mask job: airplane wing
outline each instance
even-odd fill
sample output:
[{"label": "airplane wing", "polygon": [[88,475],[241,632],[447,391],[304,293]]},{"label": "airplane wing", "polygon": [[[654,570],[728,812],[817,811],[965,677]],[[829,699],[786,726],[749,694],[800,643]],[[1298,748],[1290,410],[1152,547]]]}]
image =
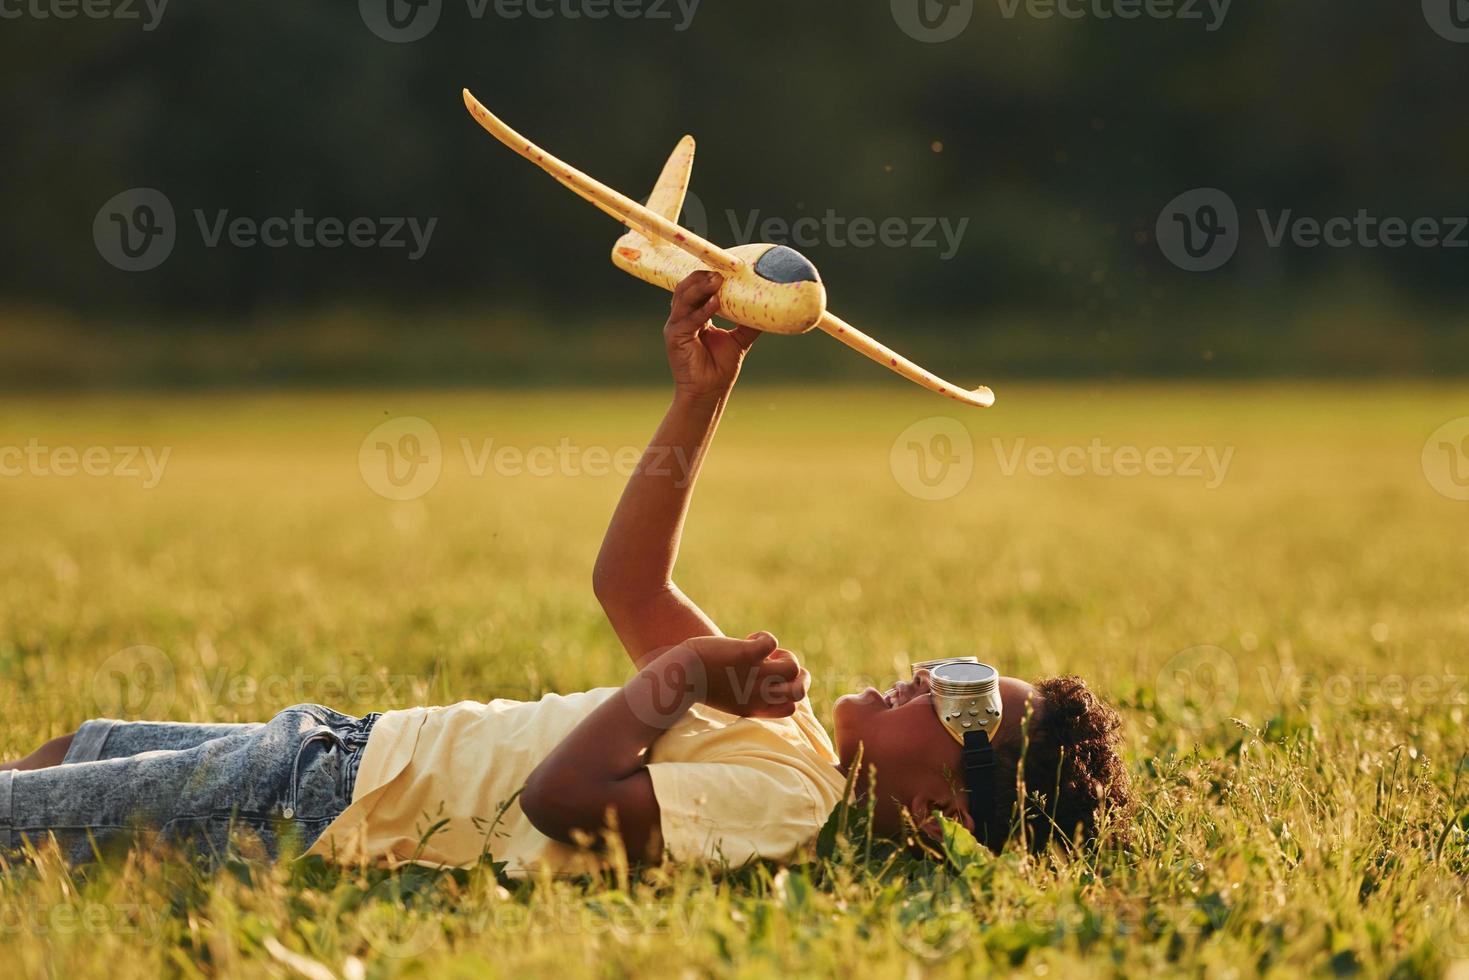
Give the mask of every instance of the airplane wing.
[{"label": "airplane wing", "polygon": [[995,403],[995,396],[990,388],[982,386],[969,390],[956,386],[921,367],[855,328],[828,310],[816,326],[848,346],[913,382],[934,392],[973,407],[989,408]]},{"label": "airplane wing", "polygon": [[[465,106],[480,125],[504,144],[545,171],[566,187],[617,220],[639,231],[651,239],[662,239],[686,252],[716,271],[732,275],[744,266],[744,262],[728,251],[694,234],[673,221],[616,191],[549,154],[523,137],[487,110],[468,90],[463,89]],[[692,140],[687,148],[692,151]]]}]

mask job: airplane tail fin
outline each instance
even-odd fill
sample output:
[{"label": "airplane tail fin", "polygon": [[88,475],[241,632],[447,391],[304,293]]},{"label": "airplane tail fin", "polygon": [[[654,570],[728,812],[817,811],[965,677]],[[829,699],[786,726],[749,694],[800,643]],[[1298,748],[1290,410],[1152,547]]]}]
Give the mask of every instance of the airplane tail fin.
[{"label": "airplane tail fin", "polygon": [[695,150],[695,142],[692,136],[685,135],[679,142],[668,159],[659,177],[647,204],[648,209],[674,223],[678,223],[690,182]]}]

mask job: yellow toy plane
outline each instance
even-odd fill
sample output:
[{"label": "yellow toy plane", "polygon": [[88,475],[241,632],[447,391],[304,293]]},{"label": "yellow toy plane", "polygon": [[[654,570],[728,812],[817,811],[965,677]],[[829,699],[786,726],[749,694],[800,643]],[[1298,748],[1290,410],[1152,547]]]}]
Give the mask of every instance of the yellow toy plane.
[{"label": "yellow toy plane", "polygon": [[555,180],[631,229],[614,244],[612,262],[633,276],[671,291],[684,277],[703,268],[719,272],[725,279],[720,291],[720,314],[734,323],[773,333],[800,334],[817,327],[868,357],[925,388],[971,406],[991,407],[995,397],[988,387],[964,390],[929,372],[861,332],[826,309],[826,290],[814,265],[789,246],[751,243],[725,250],[677,224],[690,180],[695,146],[693,138],[685,135],[671,154],[646,206],[639,204],[545,152],[495,117],[465,88],[463,96],[466,107],[483,128],[507,146],[551,175]]}]

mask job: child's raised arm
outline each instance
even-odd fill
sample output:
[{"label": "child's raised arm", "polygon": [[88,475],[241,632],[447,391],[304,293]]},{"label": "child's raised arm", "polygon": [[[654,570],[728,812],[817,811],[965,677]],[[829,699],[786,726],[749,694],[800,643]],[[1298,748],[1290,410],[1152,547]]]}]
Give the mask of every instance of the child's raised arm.
[{"label": "child's raised arm", "polygon": [[745,356],[759,332],[743,326],[724,331],[709,322],[718,309],[721,276],[711,272],[697,272],[676,287],[664,336],[675,385],[674,400],[628,483],[609,526],[594,569],[593,588],[607,616],[634,663],[641,667],[656,653],[696,636],[722,635],[720,630],[698,606],[681,592],[672,580],[680,539],[696,477]]}]

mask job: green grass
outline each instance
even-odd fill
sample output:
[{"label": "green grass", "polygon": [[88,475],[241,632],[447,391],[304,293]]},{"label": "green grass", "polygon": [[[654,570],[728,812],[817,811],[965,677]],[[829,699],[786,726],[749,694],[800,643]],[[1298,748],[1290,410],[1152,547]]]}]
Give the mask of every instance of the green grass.
[{"label": "green grass", "polygon": [[[291,975],[296,955],[340,976],[620,975],[968,975],[1010,968],[1064,977],[1142,973],[1439,975],[1469,971],[1467,684],[1469,505],[1434,491],[1419,461],[1428,434],[1469,406],[1464,386],[1004,387],[992,412],[967,412],[892,383],[875,389],[739,391],[703,479],[685,546],[680,581],[729,632],[769,627],[812,668],[818,715],[844,690],[888,679],[910,658],[973,653],[1023,677],[1078,671],[1122,709],[1139,797],[1136,850],[1064,860],[980,859],[956,844],[947,865],[869,860],[860,840],[809,866],[714,879],[699,869],[665,868],[593,882],[499,883],[490,870],[430,877],[238,863],[207,877],[145,855],[77,874],[46,860],[0,872],[0,949],[17,976]],[[358,712],[430,701],[517,696],[619,682],[626,662],[589,592],[590,565],[622,481],[588,473],[587,448],[641,447],[666,400],[660,391],[0,398],[0,446],[143,446],[172,452],[156,488],[127,476],[0,476],[0,757],[15,756],[101,712],[203,720],[259,719],[303,699]],[[1020,438],[1026,446],[1207,447],[1234,452],[1220,486],[1189,476],[1069,476],[1003,471]],[[376,424],[406,414],[430,420],[443,440],[443,474],[431,492],[406,503],[378,497],[359,471],[359,446]],[[956,417],[973,436],[973,477],[958,494],[933,502],[905,493],[889,462],[900,432],[931,415]],[[486,441],[520,450],[566,445],[554,476],[472,471],[460,440]],[[941,449],[931,422],[898,442]]]}]

